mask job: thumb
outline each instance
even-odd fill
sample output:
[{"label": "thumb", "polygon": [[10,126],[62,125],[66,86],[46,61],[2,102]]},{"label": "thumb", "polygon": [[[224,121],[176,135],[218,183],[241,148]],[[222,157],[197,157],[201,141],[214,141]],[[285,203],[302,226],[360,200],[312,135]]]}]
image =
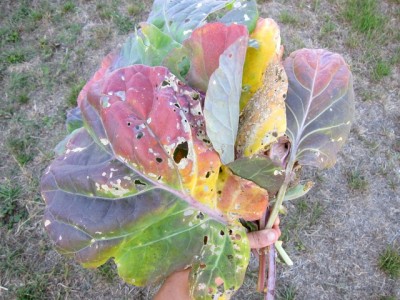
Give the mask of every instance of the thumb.
[{"label": "thumb", "polygon": [[251,248],[254,249],[263,248],[268,246],[276,242],[277,241],[279,236],[275,229],[265,229],[260,231],[256,231],[248,233],[248,237],[250,245]]}]

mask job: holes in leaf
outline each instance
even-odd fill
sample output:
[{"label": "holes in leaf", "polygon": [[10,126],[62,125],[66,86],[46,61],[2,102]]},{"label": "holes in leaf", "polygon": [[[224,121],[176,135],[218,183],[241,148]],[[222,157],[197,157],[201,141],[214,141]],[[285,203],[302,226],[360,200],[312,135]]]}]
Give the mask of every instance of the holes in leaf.
[{"label": "holes in leaf", "polygon": [[138,132],[136,136],[137,139],[140,139],[144,136],[143,132]]},{"label": "holes in leaf", "polygon": [[175,163],[179,164],[180,162],[183,158],[187,158],[188,152],[188,143],[186,142],[184,142],[180,144],[175,148],[173,155],[173,160],[174,158]]},{"label": "holes in leaf", "polygon": [[175,103],[174,106],[178,107],[176,108],[181,108],[179,104],[180,103]]},{"label": "holes in leaf", "polygon": [[206,268],[206,264],[202,263],[198,266],[202,269]]},{"label": "holes in leaf", "polygon": [[192,98],[194,100],[199,100],[200,99],[200,95],[197,93],[193,95]]},{"label": "holes in leaf", "polygon": [[156,160],[158,163],[162,163],[163,159],[159,157],[157,157]]},{"label": "holes in leaf", "polygon": [[286,94],[283,94],[283,99],[286,99]]},{"label": "holes in leaf", "polygon": [[130,127],[131,126],[131,122],[127,122],[127,126]]},{"label": "holes in leaf", "polygon": [[147,184],[143,182],[140,180],[136,179],[134,182],[134,184],[138,187],[143,187],[147,185]]},{"label": "holes in leaf", "polygon": [[231,254],[227,255],[228,260],[232,261],[233,259],[233,255],[229,255]]},{"label": "holes in leaf", "polygon": [[206,245],[207,245],[208,241],[208,236],[204,236],[203,240],[203,244]]},{"label": "holes in leaf", "polygon": [[188,18],[183,21],[186,23],[187,23],[191,20]]},{"label": "holes in leaf", "polygon": [[220,232],[221,237],[222,236],[226,235],[225,234],[225,233],[222,229]]},{"label": "holes in leaf", "polygon": [[278,135],[278,133],[274,131],[273,134],[272,132],[273,137],[277,137]]},{"label": "holes in leaf", "polygon": [[200,213],[195,217],[198,219],[203,220],[204,218],[204,214],[202,212],[198,212]]},{"label": "holes in leaf", "polygon": [[207,172],[205,177],[208,178],[210,177],[211,173],[209,170],[208,172]]},{"label": "holes in leaf", "polygon": [[163,86],[170,86],[170,82],[169,82],[166,80],[164,80],[161,85],[161,86],[165,87]]},{"label": "holes in leaf", "polygon": [[232,235],[233,231],[230,229],[229,231],[229,235]]}]

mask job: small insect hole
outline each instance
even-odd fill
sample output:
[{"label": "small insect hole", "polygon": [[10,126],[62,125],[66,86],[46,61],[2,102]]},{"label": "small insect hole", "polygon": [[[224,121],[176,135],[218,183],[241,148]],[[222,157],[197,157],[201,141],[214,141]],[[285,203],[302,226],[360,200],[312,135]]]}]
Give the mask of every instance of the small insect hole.
[{"label": "small insect hole", "polygon": [[137,180],[134,181],[134,184],[138,186],[146,186],[146,183],[143,182],[137,179]]},{"label": "small insect hole", "polygon": [[222,229],[220,232],[221,237],[222,236],[226,235],[225,234],[225,233]]},{"label": "small insect hole", "polygon": [[209,170],[208,172],[207,172],[205,177],[208,178],[210,177],[211,173]]},{"label": "small insect hole", "polygon": [[163,86],[169,86],[170,84],[168,81],[164,80],[161,85],[161,86],[165,87]]},{"label": "small insect hole", "polygon": [[204,219],[204,215],[201,211],[196,217],[198,219],[203,220]]},{"label": "small insect hole", "polygon": [[162,158],[158,157],[157,156],[156,160],[159,164],[160,163],[164,160]]},{"label": "small insect hole", "polygon": [[127,122],[127,126],[130,127],[131,126],[131,122]]},{"label": "small insect hole", "polygon": [[203,240],[203,244],[206,245],[207,245],[208,240],[208,236],[204,236]]},{"label": "small insect hole", "polygon": [[183,158],[187,158],[188,154],[188,143],[186,142],[184,142],[180,144],[175,148],[173,155],[173,158],[175,162],[175,163],[179,164],[180,162]]},{"label": "small insect hole", "polygon": [[140,139],[144,136],[143,132],[139,132],[138,134],[137,132],[136,138],[139,139]]},{"label": "small insect hole", "polygon": [[229,235],[232,235],[233,231],[230,229],[229,231]]}]

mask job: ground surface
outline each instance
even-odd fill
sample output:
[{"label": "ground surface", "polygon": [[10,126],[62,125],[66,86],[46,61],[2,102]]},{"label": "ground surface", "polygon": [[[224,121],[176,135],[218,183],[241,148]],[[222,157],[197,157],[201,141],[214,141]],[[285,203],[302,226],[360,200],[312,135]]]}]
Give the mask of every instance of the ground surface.
[{"label": "ground surface", "polygon": [[[352,10],[351,4],[361,1],[280,0],[259,2],[261,16],[274,18],[279,23],[286,55],[298,48],[327,48],[343,55],[353,71],[356,96],[356,120],[349,139],[334,168],[326,171],[305,170],[302,177],[317,182],[314,188],[307,196],[288,205],[289,215],[283,218],[283,238],[287,251],[295,263],[292,268],[279,264],[277,284],[280,299],[400,299],[400,282],[384,273],[379,267],[379,257],[387,247],[398,248],[400,244],[400,105],[400,1],[364,1],[363,7]],[[51,1],[47,0],[17,1],[2,0],[0,14],[0,285],[0,299],[151,299],[154,288],[134,288],[119,280],[110,262],[98,270],[85,270],[72,261],[60,256],[52,247],[44,231],[41,221],[44,205],[41,199],[38,186],[41,174],[53,157],[52,150],[65,134],[65,112],[74,106],[74,100],[83,83],[89,79],[105,55],[124,41],[133,25],[146,19],[151,6],[151,2],[118,1]],[[260,299],[260,295],[254,292],[256,268],[250,268],[244,285],[234,299]],[[360,21],[360,13],[368,19]]]}]

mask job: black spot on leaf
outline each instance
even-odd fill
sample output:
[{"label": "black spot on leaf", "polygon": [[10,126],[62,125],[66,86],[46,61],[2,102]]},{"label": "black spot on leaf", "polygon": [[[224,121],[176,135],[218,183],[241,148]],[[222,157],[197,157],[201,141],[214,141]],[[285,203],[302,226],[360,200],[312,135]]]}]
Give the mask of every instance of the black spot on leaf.
[{"label": "black spot on leaf", "polygon": [[140,139],[144,136],[143,132],[138,132],[136,136],[137,139]]},{"label": "black spot on leaf", "polygon": [[207,245],[208,240],[208,236],[204,236],[203,240],[203,244],[206,245]]},{"label": "black spot on leaf", "polygon": [[157,156],[156,160],[159,164],[160,163],[164,160],[162,158],[158,157]]}]

